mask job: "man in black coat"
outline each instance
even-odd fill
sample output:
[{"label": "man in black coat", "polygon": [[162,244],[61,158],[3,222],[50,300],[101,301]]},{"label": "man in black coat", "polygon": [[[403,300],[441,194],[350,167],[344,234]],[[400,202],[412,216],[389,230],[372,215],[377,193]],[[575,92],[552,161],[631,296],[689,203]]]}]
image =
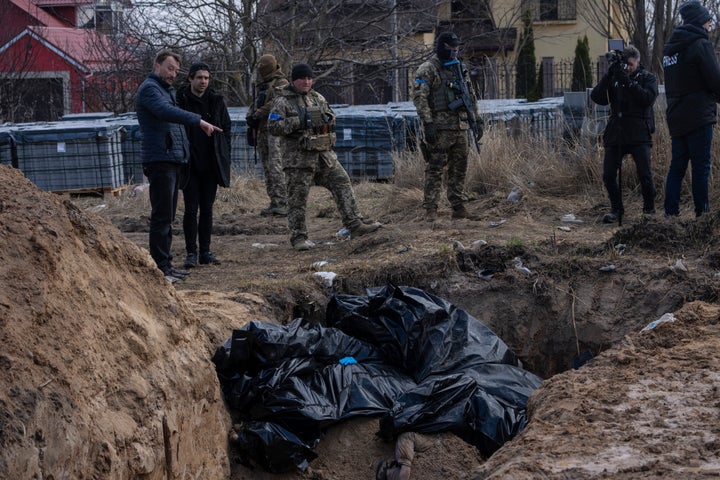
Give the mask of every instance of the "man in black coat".
[{"label": "man in black coat", "polygon": [[195,126],[186,126],[190,144],[190,157],[187,182],[183,187],[184,206],[183,228],[187,254],[184,264],[186,268],[196,267],[197,263],[219,265],[220,261],[210,251],[213,211],[218,185],[225,187],[230,186],[230,174],[231,122],[223,97],[209,86],[211,71],[208,65],[200,62],[191,64],[188,77],[189,84],[179,90],[177,95],[179,107],[197,114],[210,123],[221,126],[222,133],[214,133],[210,138]]},{"label": "man in black coat", "polygon": [[657,78],[640,64],[640,53],[634,46],[628,46],[621,52],[616,52],[610,60],[610,66],[607,72],[591,92],[591,100],[600,105],[610,105],[610,116],[603,136],[605,151],[603,166],[603,181],[609,196],[612,211],[603,217],[603,223],[621,222],[624,209],[618,178],[624,155],[629,154],[633,157],[641,187],[643,199],[643,213],[649,215],[656,213],[654,203],[656,192],[653,180],[650,155],[654,130],[654,119],[653,106],[658,94],[658,85]]},{"label": "man in black coat", "polygon": [[712,17],[707,9],[696,0],[682,3],[679,10],[684,23],[675,28],[664,48],[663,61],[667,102],[666,116],[672,143],[672,158],[666,179],[664,208],[666,216],[678,216],[680,212],[680,197],[683,179],[689,162],[691,164],[692,194],[696,218],[709,211],[708,181],[711,167],[710,157],[713,132],[713,126],[716,122],[716,103],[720,97],[720,71],[712,43],[707,36],[712,27]]},{"label": "man in black coat", "polygon": [[149,251],[157,266],[164,274],[166,279],[173,283],[181,280],[190,272],[175,268],[172,264],[172,226],[175,216],[181,172],[186,167],[189,155],[188,140],[184,126],[193,127],[204,135],[211,136],[222,130],[199,115],[183,110],[177,106],[175,90],[172,85],[180,68],[181,57],[177,53],[167,50],[162,50],[156,55],[152,71],[138,89],[136,97],[136,111],[142,137],[142,153],[143,173],[148,178],[151,208],[149,242]]}]

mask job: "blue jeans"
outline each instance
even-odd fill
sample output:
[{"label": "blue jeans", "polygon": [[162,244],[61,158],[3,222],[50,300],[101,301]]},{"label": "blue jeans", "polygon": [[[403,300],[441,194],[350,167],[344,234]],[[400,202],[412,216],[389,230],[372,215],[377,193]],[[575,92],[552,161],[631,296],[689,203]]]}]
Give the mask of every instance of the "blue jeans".
[{"label": "blue jeans", "polygon": [[666,215],[680,215],[680,197],[683,179],[689,162],[691,167],[692,192],[695,214],[699,216],[709,211],[709,189],[708,184],[711,167],[710,156],[713,133],[713,124],[708,124],[693,131],[683,136],[672,137],[672,158],[668,172],[665,187],[665,201],[664,206]]}]

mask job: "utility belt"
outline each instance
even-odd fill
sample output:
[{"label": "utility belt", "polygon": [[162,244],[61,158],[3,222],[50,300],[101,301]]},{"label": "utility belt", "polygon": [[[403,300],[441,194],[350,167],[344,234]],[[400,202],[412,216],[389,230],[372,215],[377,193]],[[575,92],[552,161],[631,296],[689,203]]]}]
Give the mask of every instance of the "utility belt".
[{"label": "utility belt", "polygon": [[307,131],[300,137],[299,148],[304,151],[313,152],[321,152],[330,150],[336,145],[336,134],[332,132],[321,134],[316,134],[311,131]]},{"label": "utility belt", "polygon": [[336,135],[332,130],[328,115],[318,106],[305,108],[305,118],[300,121],[304,122],[304,129],[299,142],[300,149],[311,152],[319,152],[331,150],[336,145]]}]

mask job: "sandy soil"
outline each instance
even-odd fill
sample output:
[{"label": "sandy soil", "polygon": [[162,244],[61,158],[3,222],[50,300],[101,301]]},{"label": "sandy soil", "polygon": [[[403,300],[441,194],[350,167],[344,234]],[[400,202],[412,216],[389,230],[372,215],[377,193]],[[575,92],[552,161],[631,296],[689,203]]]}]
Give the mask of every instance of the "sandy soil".
[{"label": "sandy soil", "polygon": [[[386,225],[374,235],[346,241],[336,235],[341,226],[329,193],[313,188],[309,220],[314,249],[299,254],[289,247],[285,219],[259,217],[265,201],[261,181],[245,179],[219,194],[212,249],[223,265],[196,267],[185,282],[171,286],[154,270],[146,251],[149,205],[146,191],[129,189],[117,197],[63,197],[39,191],[11,169],[0,168],[3,290],[0,298],[3,378],[0,401],[0,478],[98,478],[373,479],[375,463],[393,455],[393,445],[376,438],[376,419],[358,419],[330,428],[318,447],[319,456],[306,472],[272,476],[240,461],[239,453],[225,447],[232,418],[222,407],[210,358],[215,348],[236,328],[253,319],[285,323],[301,312],[320,322],[331,290],[317,275],[314,263],[323,260],[336,277],[332,288],[344,293],[363,294],[365,288],[392,282],[421,288],[457,304],[495,331],[522,359],[526,368],[547,379],[531,399],[529,427],[488,460],[450,433],[434,436],[431,449],[416,456],[412,478],[709,478],[720,475],[717,398],[719,290],[718,218],[641,219],[638,199],[630,199],[623,227],[599,224],[606,207],[602,195],[554,196],[528,188],[518,204],[506,201],[507,191],[483,195],[468,207],[480,220],[450,221],[447,205],[434,225],[421,221],[420,190],[368,183],[356,187],[362,211]],[[670,311],[678,319],[648,332],[640,329]],[[176,265],[185,257],[179,218],[174,246]],[[594,358],[576,371],[571,368],[580,355]],[[562,222],[566,214],[574,214],[583,224]],[[529,273],[514,267],[518,256]],[[170,427],[167,418],[183,418]]]}]

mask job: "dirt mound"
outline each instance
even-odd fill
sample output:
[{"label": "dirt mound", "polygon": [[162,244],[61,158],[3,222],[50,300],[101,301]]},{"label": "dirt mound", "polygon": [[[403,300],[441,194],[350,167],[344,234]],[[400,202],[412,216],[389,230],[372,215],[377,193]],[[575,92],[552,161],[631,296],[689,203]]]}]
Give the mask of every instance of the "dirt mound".
[{"label": "dirt mound", "polygon": [[716,420],[718,412],[718,386],[720,382],[720,306],[695,301],[675,313],[676,322],[661,324],[654,329],[630,334],[617,346],[604,352],[583,368],[562,373],[546,381],[531,397],[528,406],[531,420],[525,430],[491,457],[476,473],[476,479],[596,479],[717,478],[720,473],[720,445]]},{"label": "dirt mound", "polygon": [[40,191],[16,170],[0,165],[0,309],[0,370],[0,477],[10,479],[49,478],[136,478],[159,479],[182,478],[228,478],[229,466],[226,447],[229,424],[214,371],[197,318],[157,269],[147,253],[135,245],[107,221],[82,211],[63,197]]}]

